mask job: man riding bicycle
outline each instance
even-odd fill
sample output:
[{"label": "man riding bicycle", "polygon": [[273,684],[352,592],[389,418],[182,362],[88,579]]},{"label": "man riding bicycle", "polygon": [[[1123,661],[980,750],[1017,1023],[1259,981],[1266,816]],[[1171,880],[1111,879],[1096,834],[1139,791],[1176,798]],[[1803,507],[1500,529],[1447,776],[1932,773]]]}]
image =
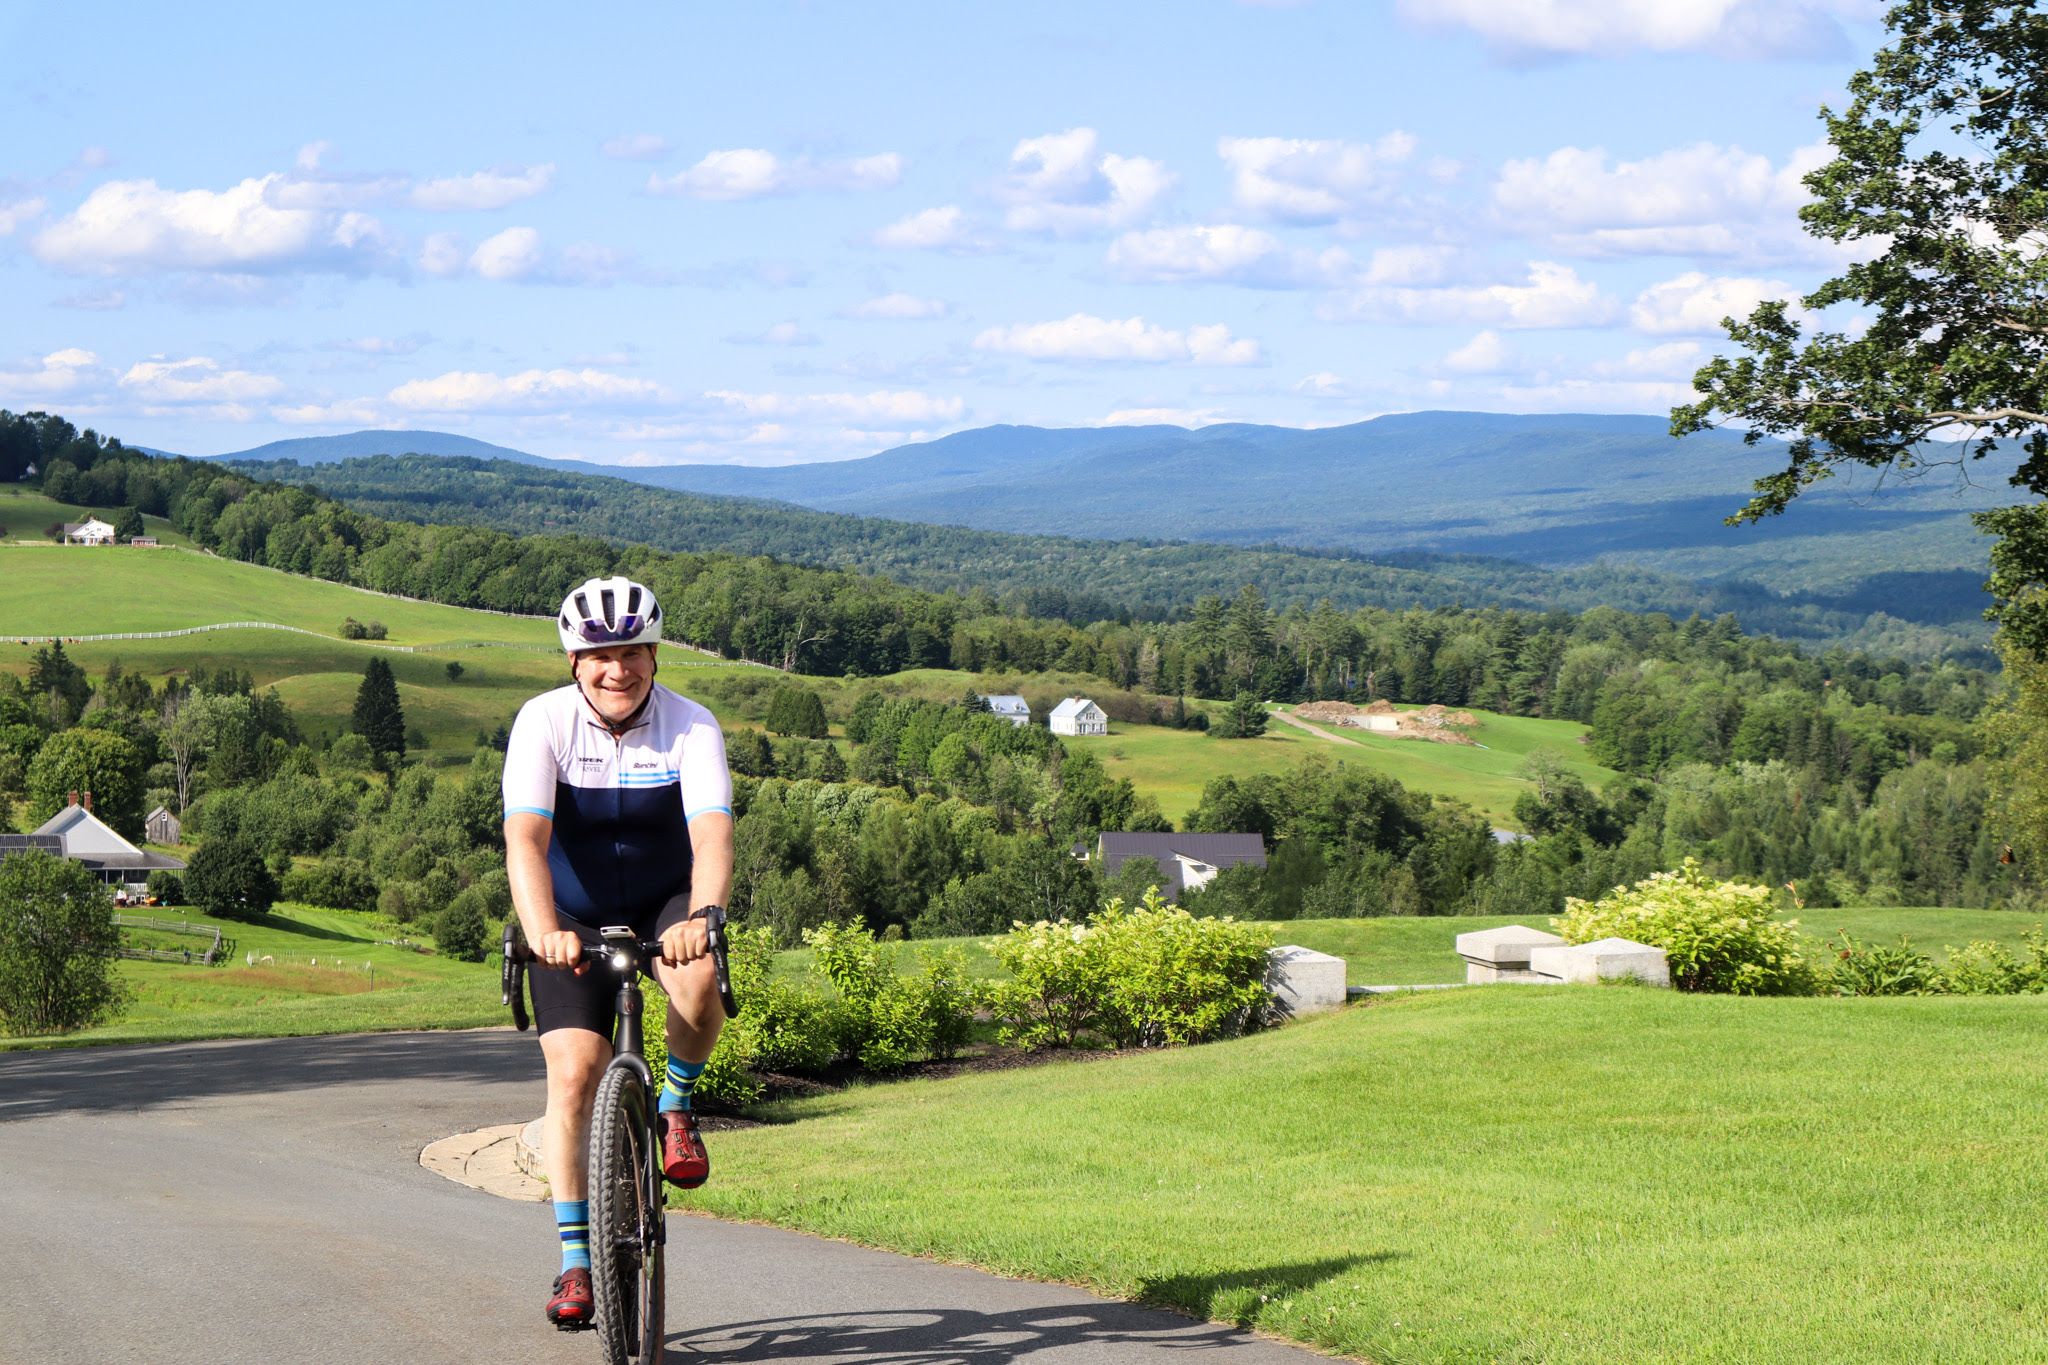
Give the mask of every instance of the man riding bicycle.
[{"label": "man riding bicycle", "polygon": [[557,1327],[588,1327],[594,1320],[588,1256],[587,1150],[593,1094],[613,1052],[616,984],[592,966],[601,959],[599,928],[622,924],[663,945],[653,972],[670,1002],[666,1022],[668,1069],[660,1097],[664,1173],[685,1189],[704,1184],[710,1169],[690,1098],[724,1021],[701,910],[725,904],[733,867],[731,784],[721,731],[708,709],[654,682],[663,615],[650,589],[625,577],[588,580],[565,598],[557,622],[573,682],[527,701],[512,727],[504,771],[504,828],[512,899],[528,944],[544,969],[528,975],[549,1090],[542,1145],[562,1249],[562,1267],[546,1307]]}]

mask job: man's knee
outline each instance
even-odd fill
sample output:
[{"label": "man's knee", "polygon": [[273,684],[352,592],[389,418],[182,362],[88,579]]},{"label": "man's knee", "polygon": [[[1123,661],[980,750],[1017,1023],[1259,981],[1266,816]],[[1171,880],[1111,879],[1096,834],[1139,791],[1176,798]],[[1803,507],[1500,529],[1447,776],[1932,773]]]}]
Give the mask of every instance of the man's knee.
[{"label": "man's knee", "polygon": [[544,1047],[550,1096],[586,1107],[610,1059],[610,1049],[598,1035],[590,1034],[587,1038],[565,1039],[552,1046]]}]

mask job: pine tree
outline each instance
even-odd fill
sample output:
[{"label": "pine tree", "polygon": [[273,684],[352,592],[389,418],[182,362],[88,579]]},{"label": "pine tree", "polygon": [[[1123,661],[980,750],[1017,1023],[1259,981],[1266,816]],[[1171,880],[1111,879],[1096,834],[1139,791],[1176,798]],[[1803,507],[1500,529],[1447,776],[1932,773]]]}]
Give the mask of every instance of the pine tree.
[{"label": "pine tree", "polygon": [[381,658],[372,658],[366,666],[353,708],[352,729],[368,743],[380,768],[389,771],[404,759],[406,746],[404,717],[394,677],[388,663]]}]

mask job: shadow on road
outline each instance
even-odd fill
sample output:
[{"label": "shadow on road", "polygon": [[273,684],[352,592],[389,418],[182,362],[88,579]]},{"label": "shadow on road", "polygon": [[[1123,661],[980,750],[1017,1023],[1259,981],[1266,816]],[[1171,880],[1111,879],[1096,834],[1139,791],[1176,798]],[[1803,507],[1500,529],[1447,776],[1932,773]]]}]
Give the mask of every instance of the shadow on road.
[{"label": "shadow on road", "polygon": [[534,1083],[543,1077],[542,1059],[531,1038],[506,1030],[356,1035],[57,1050],[0,1054],[0,1123],[67,1113],[141,1109],[211,1098],[390,1081],[456,1080]]},{"label": "shadow on road", "polygon": [[786,1317],[708,1327],[670,1336],[667,1349],[671,1365],[697,1357],[722,1363],[830,1359],[857,1365],[1003,1365],[1049,1349],[1092,1346],[1105,1353],[1116,1347],[1154,1351],[1215,1351],[1250,1345],[1254,1340],[1233,1327],[1195,1322],[1161,1310],[1125,1304],[1057,1305],[1005,1312],[941,1309]]}]

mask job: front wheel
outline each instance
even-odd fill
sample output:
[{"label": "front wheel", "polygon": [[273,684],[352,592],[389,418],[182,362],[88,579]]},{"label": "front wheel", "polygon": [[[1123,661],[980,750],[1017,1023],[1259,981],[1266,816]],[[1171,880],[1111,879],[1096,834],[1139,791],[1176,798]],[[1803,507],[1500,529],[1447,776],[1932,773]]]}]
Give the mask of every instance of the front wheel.
[{"label": "front wheel", "polygon": [[649,1098],[646,1086],[632,1068],[616,1065],[603,1075],[593,1106],[589,1174],[592,1283],[598,1333],[610,1365],[658,1365],[663,1353],[663,1257],[658,1159],[649,1139]]}]

